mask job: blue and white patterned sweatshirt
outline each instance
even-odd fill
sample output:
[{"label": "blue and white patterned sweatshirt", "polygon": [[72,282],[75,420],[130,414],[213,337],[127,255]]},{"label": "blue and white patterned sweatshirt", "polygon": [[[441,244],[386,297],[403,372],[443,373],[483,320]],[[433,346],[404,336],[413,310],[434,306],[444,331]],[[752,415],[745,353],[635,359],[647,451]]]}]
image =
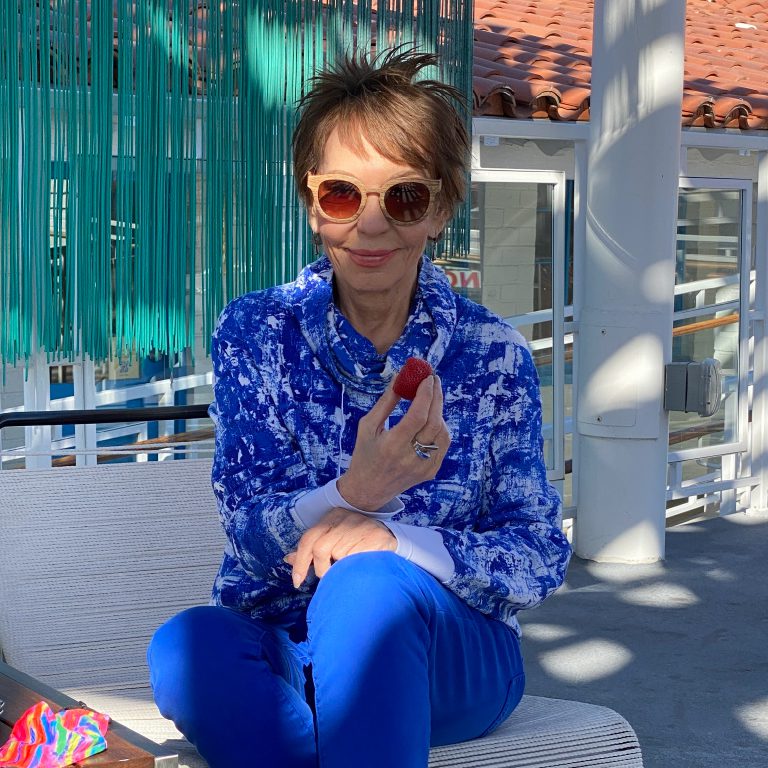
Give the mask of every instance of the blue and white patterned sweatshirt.
[{"label": "blue and white patterned sweatshirt", "polygon": [[[409,356],[426,358],[440,377],[444,393],[444,417],[453,440],[436,478],[400,494],[402,509],[392,517],[404,530],[427,529],[438,533],[454,567],[444,585],[471,606],[508,624],[519,633],[516,611],[537,605],[562,584],[571,550],[560,528],[561,500],[547,481],[542,453],[541,412],[537,373],[521,335],[489,310],[455,294],[443,272],[424,257],[417,288],[404,334],[383,356],[353,328],[333,304],[332,266],[325,256],[304,269],[295,282],[242,296],[231,302],[222,313],[213,336],[214,402],[210,411],[217,428],[212,480],[228,544],[213,589],[212,602],[273,620],[306,607],[318,583],[310,579],[295,590],[284,555],[295,550],[306,528],[295,505],[310,492],[332,482],[348,467],[360,418],[368,412]],[[410,403],[401,400],[389,420],[396,424]]]}]

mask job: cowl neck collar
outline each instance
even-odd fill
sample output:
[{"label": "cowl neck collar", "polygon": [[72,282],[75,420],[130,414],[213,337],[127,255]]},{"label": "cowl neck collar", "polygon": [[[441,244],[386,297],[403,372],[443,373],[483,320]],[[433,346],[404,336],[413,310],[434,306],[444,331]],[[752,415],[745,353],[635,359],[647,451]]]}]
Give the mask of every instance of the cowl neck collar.
[{"label": "cowl neck collar", "polygon": [[380,395],[394,375],[410,356],[424,358],[436,369],[445,354],[456,324],[456,309],[455,296],[444,273],[424,256],[421,260],[416,291],[403,334],[384,355],[380,355],[369,340],[358,333],[333,302],[333,268],[327,257],[323,256],[302,271],[295,283],[296,293],[294,309],[304,336],[323,367],[348,390],[358,390],[369,394]]}]

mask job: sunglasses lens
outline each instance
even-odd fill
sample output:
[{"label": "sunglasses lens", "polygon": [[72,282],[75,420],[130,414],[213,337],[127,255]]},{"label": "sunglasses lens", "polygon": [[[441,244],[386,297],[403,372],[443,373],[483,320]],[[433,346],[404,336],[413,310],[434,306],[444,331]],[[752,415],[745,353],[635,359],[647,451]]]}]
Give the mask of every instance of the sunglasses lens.
[{"label": "sunglasses lens", "polygon": [[355,184],[346,180],[332,180],[322,181],[318,189],[318,204],[323,213],[331,219],[348,219],[354,216],[360,208],[361,200],[361,193]]},{"label": "sunglasses lens", "polygon": [[389,215],[396,221],[406,223],[420,220],[426,213],[430,204],[430,189],[422,183],[417,181],[408,181],[396,184],[389,189],[385,196],[385,207]]}]

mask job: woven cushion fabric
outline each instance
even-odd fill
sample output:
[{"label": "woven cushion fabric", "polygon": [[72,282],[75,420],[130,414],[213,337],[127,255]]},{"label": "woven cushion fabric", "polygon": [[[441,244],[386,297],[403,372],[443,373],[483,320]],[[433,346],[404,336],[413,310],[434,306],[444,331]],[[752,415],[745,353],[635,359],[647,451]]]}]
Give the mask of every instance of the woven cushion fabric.
[{"label": "woven cushion fabric", "polygon": [[0,472],[0,532],[0,648],[10,664],[56,688],[120,686],[127,689],[147,686],[148,678],[145,657],[148,640],[161,623],[185,607],[207,603],[224,544],[211,487],[209,459],[105,465],[91,468],[13,471]]},{"label": "woven cushion fabric", "polygon": [[624,718],[611,709],[581,702],[547,698],[526,695],[510,717],[493,733],[482,739],[431,749],[429,768],[463,767],[468,768],[596,768],[611,766],[617,768],[643,768],[640,746],[634,731]]},{"label": "woven cushion fabric", "polygon": [[[508,720],[492,734],[482,739],[431,749],[429,768],[609,768],[642,768],[641,751],[634,732],[622,717],[610,709],[580,702],[545,698],[526,695]],[[67,694],[107,714],[133,730],[179,754],[179,765],[186,768],[205,768],[206,764],[190,744],[183,739],[171,722],[162,719],[153,702],[149,688],[129,692],[119,691],[68,690]]]},{"label": "woven cushion fabric", "polygon": [[[0,607],[0,648],[12,665],[100,711],[133,730],[179,754],[181,767],[205,768],[205,763],[169,721],[163,720],[152,701],[145,658],[147,644],[156,627],[186,606],[206,603],[224,544],[210,485],[210,461],[186,460],[100,466],[95,468],[0,472]],[[525,696],[511,717],[489,737],[431,750],[430,768],[513,768],[642,768],[638,741],[628,723],[612,710],[583,703]]]}]

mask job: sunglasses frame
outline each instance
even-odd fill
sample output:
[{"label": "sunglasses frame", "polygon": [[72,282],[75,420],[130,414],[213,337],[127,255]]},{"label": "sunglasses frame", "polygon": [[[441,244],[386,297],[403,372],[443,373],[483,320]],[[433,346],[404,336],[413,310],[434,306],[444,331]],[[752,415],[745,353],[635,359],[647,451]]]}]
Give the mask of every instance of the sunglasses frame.
[{"label": "sunglasses frame", "polygon": [[[378,194],[380,209],[387,220],[398,226],[409,226],[417,224],[422,221],[434,210],[437,196],[442,187],[442,181],[438,179],[428,179],[417,177],[398,177],[389,181],[384,185],[379,187],[369,187],[352,175],[340,173],[322,174],[315,174],[309,173],[306,178],[306,186],[312,193],[314,213],[333,223],[350,223],[358,219],[366,205],[370,194]],[[417,182],[424,185],[429,190],[430,196],[427,208],[422,216],[411,221],[401,221],[392,217],[390,213],[386,210],[385,199],[387,192],[394,186],[409,182]],[[353,216],[342,218],[331,217],[320,207],[318,191],[321,184],[327,181],[344,181],[349,182],[356,186],[361,193],[360,205]]]}]

